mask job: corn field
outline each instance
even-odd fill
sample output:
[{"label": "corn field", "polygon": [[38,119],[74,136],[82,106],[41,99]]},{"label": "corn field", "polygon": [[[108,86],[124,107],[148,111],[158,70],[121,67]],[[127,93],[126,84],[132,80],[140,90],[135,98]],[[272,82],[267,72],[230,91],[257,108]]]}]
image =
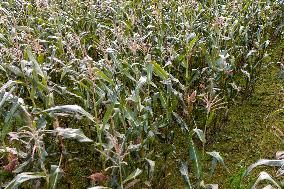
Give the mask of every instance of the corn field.
[{"label": "corn field", "polygon": [[[250,98],[261,73],[269,64],[281,69],[284,58],[284,50],[272,58],[273,50],[284,41],[284,0],[84,0],[1,0],[0,5],[0,155],[0,188],[11,189],[21,188],[72,189],[82,188],[97,189],[110,188],[127,189],[134,188],[155,189],[180,188],[195,189],[226,188],[218,183],[208,182],[217,169],[221,169],[225,178],[232,174],[222,152],[208,149],[208,144],[214,143],[214,135],[222,135],[222,129],[229,118],[228,111],[238,102]],[[284,152],[279,154],[275,160],[262,159],[247,168],[236,188],[283,188],[284,184],[266,172],[261,172],[259,176],[249,183],[245,180],[255,166],[264,165],[279,167],[278,176],[283,174]],[[280,109],[270,114],[282,114],[284,109]],[[281,139],[281,129],[277,129],[278,135]]]}]

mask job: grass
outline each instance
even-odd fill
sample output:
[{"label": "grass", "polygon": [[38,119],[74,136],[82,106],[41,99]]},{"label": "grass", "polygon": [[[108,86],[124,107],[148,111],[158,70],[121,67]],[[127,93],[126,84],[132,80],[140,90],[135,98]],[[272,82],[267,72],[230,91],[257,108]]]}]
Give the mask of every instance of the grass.
[{"label": "grass", "polygon": [[[266,119],[267,115],[280,108],[283,107],[283,94],[280,93],[283,86],[283,79],[279,78],[280,69],[279,65],[269,65],[262,70],[256,85],[255,89],[250,98],[240,102],[235,102],[238,104],[230,108],[228,117],[229,119],[218,133],[214,133],[214,143],[211,144],[209,148],[213,150],[219,150],[222,154],[231,173],[231,178],[222,169],[218,169],[217,174],[211,180],[220,184],[221,188],[237,188],[232,181],[238,179],[241,170],[260,159],[267,158],[275,158],[275,153],[283,148],[282,142],[277,138],[273,132],[272,126],[276,126],[284,130],[284,124],[282,116],[271,117]],[[284,49],[283,45],[279,44],[273,55],[275,60],[279,60],[279,56]],[[256,177],[251,176],[253,179]]]}]

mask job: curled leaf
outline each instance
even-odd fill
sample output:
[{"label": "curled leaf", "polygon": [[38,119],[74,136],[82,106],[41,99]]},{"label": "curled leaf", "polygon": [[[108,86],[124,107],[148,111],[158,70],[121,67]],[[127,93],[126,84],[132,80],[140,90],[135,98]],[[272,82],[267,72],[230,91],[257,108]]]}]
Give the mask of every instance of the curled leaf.
[{"label": "curled leaf", "polygon": [[130,174],[123,182],[123,184],[127,183],[128,181],[134,179],[142,173],[142,170],[138,168]]},{"label": "curled leaf", "polygon": [[248,175],[253,169],[259,166],[265,165],[267,166],[276,167],[280,167],[284,164],[284,160],[274,160],[263,159],[259,160],[255,163],[249,166],[244,174],[244,177]]},{"label": "curled leaf", "polygon": [[94,117],[89,113],[86,111],[81,107],[77,105],[64,105],[60,106],[56,106],[43,111],[41,112],[51,112],[58,113],[56,112],[63,113],[68,113],[66,114],[73,113],[77,113],[81,115],[85,116],[91,120],[92,121],[94,121]]},{"label": "curled leaf", "polygon": [[266,180],[268,181],[279,189],[281,189],[280,185],[266,172],[265,173],[264,171],[260,173],[257,179],[254,184],[251,188],[252,189],[256,189],[258,185],[261,181]]},{"label": "curled leaf", "polygon": [[7,189],[17,189],[19,185],[20,186],[23,182],[30,180],[36,179],[43,178],[45,177],[44,173],[25,172],[19,174],[4,188]]},{"label": "curled leaf", "polygon": [[203,131],[200,129],[196,128],[192,130],[197,134],[197,135],[200,140],[203,144],[206,143],[205,135]]},{"label": "curled leaf", "polygon": [[208,154],[212,156],[213,157],[211,171],[211,173],[212,175],[216,167],[217,162],[221,163],[225,169],[229,172],[229,171],[227,167],[224,162],[224,161],[219,152],[214,151],[212,152],[205,152]]},{"label": "curled leaf", "polygon": [[58,135],[62,136],[62,137],[67,139],[71,138],[72,139],[76,139],[80,142],[90,142],[94,141],[90,139],[84,135],[83,131],[79,129],[65,128],[64,128],[59,127],[54,130],[58,133]]}]

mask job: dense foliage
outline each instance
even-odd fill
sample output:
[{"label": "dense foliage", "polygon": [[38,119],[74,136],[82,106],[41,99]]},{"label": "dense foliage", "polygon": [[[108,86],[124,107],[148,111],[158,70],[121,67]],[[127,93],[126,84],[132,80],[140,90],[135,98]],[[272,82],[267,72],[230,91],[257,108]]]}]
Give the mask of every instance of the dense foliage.
[{"label": "dense foliage", "polygon": [[[24,188],[83,188],[99,186],[115,188],[163,188],[175,186],[167,186],[166,178],[169,172],[167,162],[170,157],[175,157],[186,188],[216,188],[217,185],[206,183],[206,178],[213,174],[216,164],[221,163],[227,171],[223,158],[217,151],[206,152],[206,145],[210,133],[218,131],[218,127],[226,118],[227,109],[232,105],[234,99],[248,97],[252,90],[262,67],[270,63],[270,55],[268,50],[272,42],[283,40],[284,30],[284,5],[282,0],[230,0],[189,1],[175,0],[162,1],[156,0],[111,1],[49,0],[1,0],[0,5],[0,86],[0,125],[1,133],[0,184],[9,189],[16,188],[20,185]],[[177,138],[182,138],[185,146],[184,156],[175,153],[178,143]],[[210,172],[205,168],[209,156],[213,162]]]}]

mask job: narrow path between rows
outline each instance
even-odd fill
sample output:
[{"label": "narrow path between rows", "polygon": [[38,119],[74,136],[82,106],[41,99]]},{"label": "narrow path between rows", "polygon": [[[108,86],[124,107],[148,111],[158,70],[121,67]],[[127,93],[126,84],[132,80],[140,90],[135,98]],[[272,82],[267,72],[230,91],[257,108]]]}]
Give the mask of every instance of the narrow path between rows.
[{"label": "narrow path between rows", "polygon": [[[259,159],[266,158],[275,158],[275,153],[280,150],[284,150],[282,142],[276,137],[272,127],[277,127],[284,132],[284,115],[272,116],[268,116],[274,111],[284,106],[284,95],[281,91],[284,86],[283,78],[279,77],[280,69],[280,64],[270,64],[260,73],[260,78],[257,82],[255,90],[250,98],[230,108],[229,113],[229,120],[223,127],[219,133],[215,134],[216,137],[213,143],[209,148],[220,152],[223,156],[227,165],[230,170],[230,174],[226,173],[220,166],[216,174],[212,177],[211,181],[219,184],[219,189],[225,189],[236,188],[236,184],[238,183],[243,171],[251,164]],[[255,170],[253,175],[246,179],[247,182],[255,180],[261,169]],[[283,53],[284,49],[282,44],[273,55],[274,56],[278,56]],[[283,64],[283,58],[274,57],[275,62],[281,60]]]}]

